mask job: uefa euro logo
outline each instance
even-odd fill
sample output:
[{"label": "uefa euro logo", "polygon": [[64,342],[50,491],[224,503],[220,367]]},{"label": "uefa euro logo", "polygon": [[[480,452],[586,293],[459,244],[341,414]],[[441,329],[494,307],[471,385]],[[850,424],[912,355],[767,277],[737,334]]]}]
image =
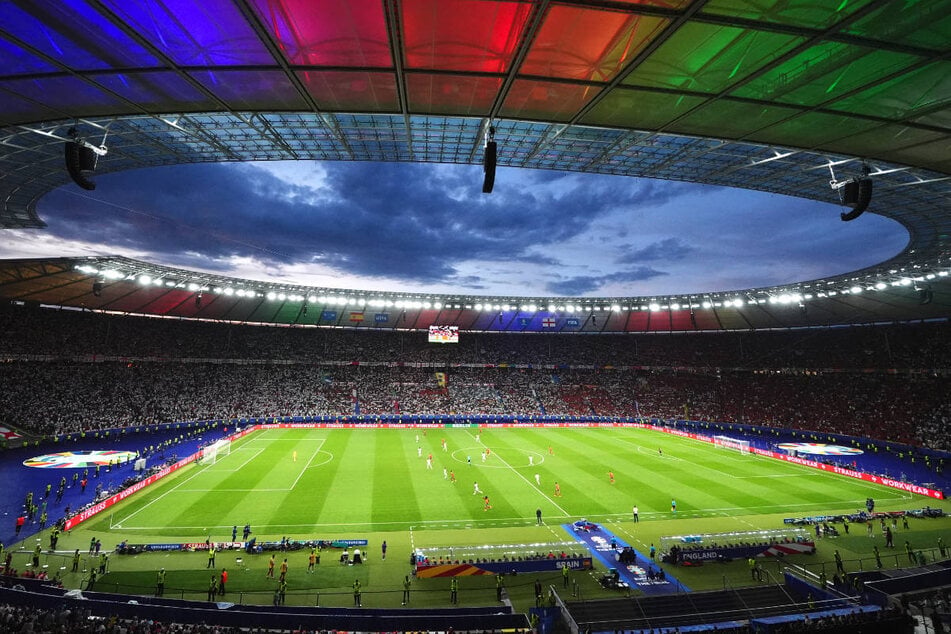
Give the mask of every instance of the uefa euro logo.
[{"label": "uefa euro logo", "polygon": [[135,459],[137,453],[129,451],[105,451],[92,450],[88,451],[61,452],[33,457],[23,462],[24,466],[42,468],[76,468],[95,467],[96,465],[107,466],[111,464],[120,464]]}]

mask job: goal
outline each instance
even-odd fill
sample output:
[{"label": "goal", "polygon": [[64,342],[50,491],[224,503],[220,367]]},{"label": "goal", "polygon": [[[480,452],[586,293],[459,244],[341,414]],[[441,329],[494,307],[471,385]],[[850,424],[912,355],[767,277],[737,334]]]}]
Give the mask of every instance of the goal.
[{"label": "goal", "polygon": [[207,465],[212,465],[217,461],[218,457],[225,456],[230,454],[230,440],[224,439],[216,442],[204,448],[202,455],[202,462]]},{"label": "goal", "polygon": [[713,443],[718,447],[735,450],[745,454],[750,454],[750,442],[746,440],[737,439],[725,436],[713,436]]}]

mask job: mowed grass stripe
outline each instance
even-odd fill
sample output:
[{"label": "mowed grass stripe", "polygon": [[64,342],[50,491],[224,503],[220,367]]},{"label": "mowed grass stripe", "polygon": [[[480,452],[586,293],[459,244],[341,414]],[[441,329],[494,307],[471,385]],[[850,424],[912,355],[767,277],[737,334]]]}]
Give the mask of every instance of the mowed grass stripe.
[{"label": "mowed grass stripe", "polygon": [[[535,509],[540,507],[547,522],[593,519],[629,519],[632,504],[639,504],[642,519],[671,519],[670,498],[678,500],[678,519],[721,514],[753,516],[764,513],[809,514],[857,509],[866,496],[911,507],[901,492],[779,461],[745,455],[652,430],[617,428],[527,428],[487,430],[477,441],[475,428],[434,428],[416,441],[416,430],[332,429],[293,429],[260,431],[234,443],[231,454],[212,466],[195,465],[117,506],[111,513],[128,528],[196,539],[206,529],[220,539],[233,526],[250,522],[259,539],[276,539],[284,535],[300,537],[359,531],[456,526],[491,526],[533,523]],[[471,495],[474,480],[491,499],[492,511],[484,511],[481,496]],[[456,486],[443,478],[443,467],[456,471]],[[561,482],[563,497],[553,497],[554,481]],[[433,453],[433,470],[425,469],[425,456]],[[480,452],[489,446],[491,455],[483,464]],[[609,483],[607,471],[615,471],[615,485]],[[441,450],[440,439],[445,437],[450,451]],[[535,487],[534,474],[540,474],[541,486]],[[423,458],[417,457],[416,446],[423,447]]]},{"label": "mowed grass stripe", "polygon": [[425,492],[418,490],[418,483],[410,475],[411,471],[420,469],[425,458],[418,458],[414,438],[414,432],[409,430],[380,430],[375,435],[374,453],[366,455],[368,476],[372,478],[373,496],[374,503],[369,516],[374,525],[384,526],[398,516],[421,517],[418,499]]},{"label": "mowed grass stripe", "polygon": [[321,482],[325,499],[319,513],[312,519],[315,523],[332,525],[349,524],[366,525],[371,518],[374,501],[372,481],[377,435],[362,429],[344,429],[331,432],[334,459],[333,463],[334,469],[327,480]]}]

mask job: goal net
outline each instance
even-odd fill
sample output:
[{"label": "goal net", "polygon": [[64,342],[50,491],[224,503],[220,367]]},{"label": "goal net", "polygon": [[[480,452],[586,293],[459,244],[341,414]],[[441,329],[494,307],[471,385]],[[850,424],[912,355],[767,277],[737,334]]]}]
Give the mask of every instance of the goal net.
[{"label": "goal net", "polygon": [[204,448],[202,455],[202,462],[207,465],[211,465],[215,463],[219,457],[225,456],[230,454],[230,440],[224,439],[225,440],[220,440]]},{"label": "goal net", "polygon": [[740,453],[749,454],[750,452],[750,442],[747,440],[742,440],[724,436],[713,436],[713,442],[717,447],[739,451]]}]

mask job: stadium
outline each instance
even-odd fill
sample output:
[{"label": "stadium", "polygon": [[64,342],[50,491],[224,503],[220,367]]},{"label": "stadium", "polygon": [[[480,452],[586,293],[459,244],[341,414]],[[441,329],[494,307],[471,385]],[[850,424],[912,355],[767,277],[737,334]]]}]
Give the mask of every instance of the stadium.
[{"label": "stadium", "polygon": [[947,64],[951,2],[859,2],[402,0],[367,1],[214,0],[206,2],[39,1],[1,4],[0,225],[6,230],[44,229],[37,204],[59,188],[95,189],[95,176],[179,164],[281,160],[416,162],[482,166],[478,185],[491,196],[496,170],[529,168],[682,181],[780,194],[839,205],[842,222],[860,224],[866,211],[893,219],[909,233],[904,250],[875,266],[781,285],[643,296],[510,296],[365,290],[234,277],[118,256],[20,258],[0,261],[1,440],[0,630],[14,632],[528,631],[589,632],[941,631],[951,621],[948,501],[949,415],[949,230],[951,226]]}]

